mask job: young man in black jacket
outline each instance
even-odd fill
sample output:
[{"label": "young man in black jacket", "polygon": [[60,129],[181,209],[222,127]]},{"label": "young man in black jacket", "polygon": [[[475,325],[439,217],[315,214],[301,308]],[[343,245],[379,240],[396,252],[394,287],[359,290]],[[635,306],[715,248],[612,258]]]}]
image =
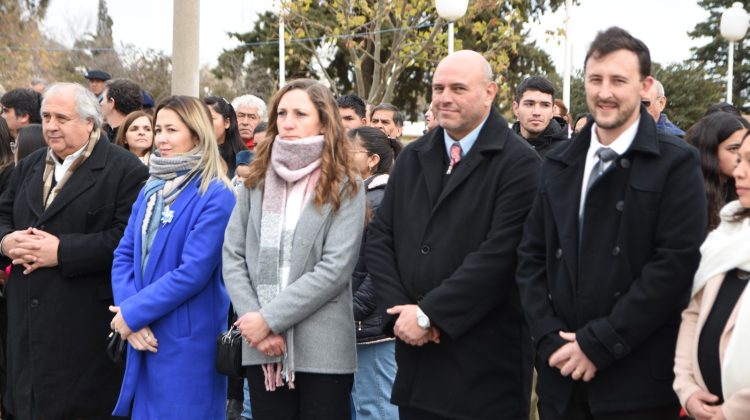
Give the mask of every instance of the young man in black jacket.
[{"label": "young man in black jacket", "polygon": [[512,106],[513,112],[517,120],[513,126],[513,130],[524,139],[543,157],[560,142],[568,139],[568,124],[561,118],[553,117],[554,97],[555,89],[549,80],[540,76],[533,76],[525,79],[517,88],[514,102]]}]

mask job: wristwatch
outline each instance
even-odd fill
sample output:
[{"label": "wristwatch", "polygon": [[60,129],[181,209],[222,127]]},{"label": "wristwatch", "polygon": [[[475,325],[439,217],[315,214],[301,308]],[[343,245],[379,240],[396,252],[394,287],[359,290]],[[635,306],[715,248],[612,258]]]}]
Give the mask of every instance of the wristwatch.
[{"label": "wristwatch", "polygon": [[424,329],[429,329],[431,325],[429,317],[420,309],[422,308],[417,307],[417,322],[418,326]]}]

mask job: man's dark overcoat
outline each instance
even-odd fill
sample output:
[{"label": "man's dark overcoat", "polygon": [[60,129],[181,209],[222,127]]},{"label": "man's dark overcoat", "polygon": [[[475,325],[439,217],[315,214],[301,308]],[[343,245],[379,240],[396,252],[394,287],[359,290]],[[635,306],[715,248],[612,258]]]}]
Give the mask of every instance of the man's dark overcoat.
[{"label": "man's dark overcoat", "polygon": [[[109,324],[113,316],[107,308],[113,304],[110,276],[113,254],[126,226],[132,205],[149,171],[132,153],[101,138],[95,146],[90,157],[76,170],[47,209],[43,207],[43,175],[48,148],[37,151],[19,163],[12,176],[7,190],[0,198],[0,238],[14,231],[34,226],[59,237],[58,267],[38,269],[28,275],[23,274],[24,266],[13,266],[6,288],[8,316],[8,342],[7,347],[8,383],[4,402],[17,418],[31,419],[32,389],[35,419],[69,419],[108,415],[114,407],[122,380],[122,369],[109,360],[105,352]],[[3,256],[3,265],[11,262]]]},{"label": "man's dark overcoat", "polygon": [[583,230],[579,234],[579,206],[585,158],[591,139],[591,123],[574,139],[548,154],[543,164],[539,191],[526,224],[519,254],[518,282],[525,311],[529,319],[536,352],[535,364],[538,374],[537,390],[541,401],[552,403],[560,413],[566,408],[574,382],[547,364],[550,355],[563,344],[558,331],[574,331],[583,351],[599,370],[588,388],[590,408],[594,413],[628,411],[662,407],[678,403],[672,388],[674,353],[681,312],[688,302],[694,272],[700,259],[699,248],[704,236],[706,221],[706,203],[698,151],[681,140],[658,130],[645,108],[641,106],[641,116],[636,136],[629,150],[615,160],[588,192],[583,217]]},{"label": "man's dark overcoat", "polygon": [[443,128],[434,129],[410,145],[399,155],[380,207],[369,228],[366,254],[367,266],[379,268],[371,271],[386,332],[392,336],[394,318],[385,314],[385,309],[397,304],[418,304],[442,333],[440,343],[414,347],[398,340],[396,346],[398,370],[392,393],[393,403],[457,419],[511,419],[527,417],[531,369],[530,337],[520,306],[520,300],[514,278],[517,259],[516,249],[521,237],[523,224],[531,205],[538,184],[539,158],[526,142],[511,131],[506,121],[493,109],[480,132],[476,142],[446,180],[447,158]]}]

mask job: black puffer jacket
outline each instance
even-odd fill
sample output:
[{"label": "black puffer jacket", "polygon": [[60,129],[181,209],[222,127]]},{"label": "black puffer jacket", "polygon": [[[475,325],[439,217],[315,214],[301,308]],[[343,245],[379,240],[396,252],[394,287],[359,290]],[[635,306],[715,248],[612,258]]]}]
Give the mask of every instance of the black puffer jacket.
[{"label": "black puffer jacket", "polygon": [[[383,341],[392,339],[382,333],[381,317],[377,311],[377,302],[374,287],[366,265],[364,254],[367,227],[364,233],[359,258],[352,275],[353,307],[357,340],[359,344]],[[387,173],[369,178],[365,181],[366,195],[370,211],[374,214],[381,203],[388,178]]]},{"label": "black puffer jacket", "polygon": [[[533,148],[543,157],[563,141],[568,140],[568,125],[561,117],[553,117],[544,132],[539,137],[526,139]],[[513,129],[519,136],[523,137],[520,132],[520,124],[518,121],[513,124]]]}]

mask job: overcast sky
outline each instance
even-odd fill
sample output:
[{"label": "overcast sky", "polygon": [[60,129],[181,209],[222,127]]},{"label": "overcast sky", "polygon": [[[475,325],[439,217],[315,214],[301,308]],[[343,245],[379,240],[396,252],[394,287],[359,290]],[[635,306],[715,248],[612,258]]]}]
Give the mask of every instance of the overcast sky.
[{"label": "overcast sky", "polygon": [[[598,30],[614,25],[623,27],[645,42],[650,48],[653,61],[663,64],[683,61],[690,57],[690,47],[701,45],[706,41],[690,39],[686,33],[708,17],[708,12],[698,6],[696,0],[580,0],[581,5],[573,8],[570,33],[573,44],[573,68],[581,68],[586,49]],[[108,0],[108,10],[114,21],[113,32],[116,45],[122,43],[133,44],[140,48],[152,48],[172,53],[172,2],[161,0]],[[237,42],[227,37],[227,32],[246,32],[252,28],[258,12],[272,8],[272,0],[201,0],[200,62],[213,65],[222,50],[236,46]],[[98,0],[51,0],[45,24],[48,33],[70,46],[74,38],[86,32],[94,32]],[[542,48],[550,54],[561,73],[564,60],[563,40],[546,36],[545,31],[563,27],[565,14],[562,9],[556,13],[543,16],[541,22],[529,24],[532,36]]]}]

